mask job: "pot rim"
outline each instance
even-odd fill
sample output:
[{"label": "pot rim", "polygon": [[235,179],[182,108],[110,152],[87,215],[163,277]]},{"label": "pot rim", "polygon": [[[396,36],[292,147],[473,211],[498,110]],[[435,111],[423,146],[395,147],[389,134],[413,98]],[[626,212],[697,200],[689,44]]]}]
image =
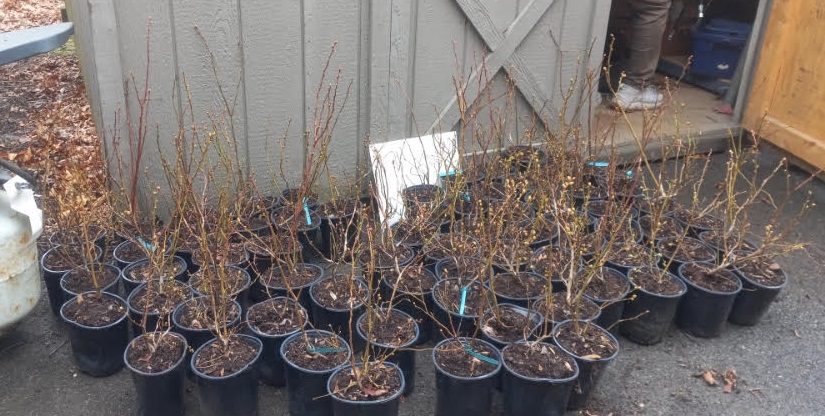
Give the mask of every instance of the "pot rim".
[{"label": "pot rim", "polygon": [[347,357],[339,364],[327,370],[313,370],[304,368],[299,366],[293,362],[285,355],[285,348],[304,334],[301,332],[294,334],[285,339],[279,350],[279,354],[286,364],[295,369],[305,373],[317,375],[323,375],[332,374],[334,371],[348,363],[352,355],[352,350],[343,337],[329,331],[314,329],[304,331],[308,337],[318,337],[320,336],[337,338],[342,346],[345,346]]},{"label": "pot rim", "polygon": [[[449,314],[449,315],[457,317],[461,319],[477,319],[481,316],[481,312],[472,315],[466,314],[462,315],[447,308],[443,305],[436,295],[435,288],[440,284],[447,281],[454,280],[460,280],[457,278],[450,278],[448,279],[438,280],[434,285],[431,292],[431,296],[436,305]],[[486,289],[484,285],[479,281],[475,280],[470,283],[474,283],[481,287],[482,289]]]},{"label": "pot rim", "polygon": [[[145,257],[141,259],[128,264],[121,269],[121,278],[125,281],[131,283],[137,284],[146,283],[143,281],[139,281],[133,280],[127,277],[129,272],[135,268],[141,265],[146,264],[150,261]],[[187,263],[182,257],[175,255],[172,256],[172,261],[177,262],[182,268],[180,272],[170,278],[175,279],[179,275],[185,273],[187,270]]]},{"label": "pot rim", "polygon": [[[684,295],[687,291],[687,285],[684,281],[674,274],[665,269],[650,267],[652,266],[644,266],[642,267],[634,267],[629,269],[627,273],[627,279],[631,285],[631,291],[638,290],[644,293],[661,298],[678,298]],[[650,291],[639,285],[634,282],[631,276],[634,271],[639,270],[647,270],[649,269],[655,269],[667,275],[669,279],[677,283],[681,288],[679,292],[675,294],[663,294]]]},{"label": "pot rim", "polygon": [[612,342],[616,345],[616,350],[610,356],[597,359],[588,359],[580,356],[570,351],[558,342],[556,338],[558,333],[564,326],[572,324],[573,320],[568,319],[557,324],[553,331],[553,335],[552,335],[554,343],[566,353],[574,357],[574,359],[592,363],[603,362],[608,362],[614,359],[618,354],[620,350],[620,344],[614,335],[607,330],[601,327],[592,321],[579,321],[588,325],[592,325],[602,331],[608,338]]},{"label": "pot rim", "polygon": [[543,284],[551,283],[553,282],[539,273],[531,270],[526,270],[524,271],[512,272],[512,271],[494,274],[489,281],[485,282],[484,284],[487,289],[497,297],[510,301],[528,301],[540,299],[544,297],[544,290],[538,295],[526,297],[515,297],[501,294],[495,291],[491,286],[493,280],[502,275],[513,275],[524,274],[537,277],[541,280]]},{"label": "pot rim", "polygon": [[[93,330],[101,330],[113,327],[119,324],[125,320],[128,314],[127,308],[123,307],[123,314],[116,320],[108,324],[101,326],[89,326],[73,321],[66,317],[65,312],[67,306],[77,300],[77,295],[64,302],[60,310],[60,315],[63,321],[79,328]],[[113,298],[121,304],[122,306],[125,306],[125,300],[119,296],[111,293],[101,291],[101,296]],[[89,291],[81,293],[84,295],[95,294],[95,291]]]},{"label": "pot rim", "polygon": [[619,276],[624,283],[625,288],[621,294],[614,298],[601,299],[583,292],[583,296],[588,298],[592,300],[597,303],[615,302],[619,302],[625,299],[632,289],[632,286],[628,278],[625,274],[618,270],[611,267],[604,266],[600,268],[603,273],[607,272]]},{"label": "pot rim", "polygon": [[[230,297],[236,297],[240,294],[251,287],[252,281],[251,277],[248,271],[241,267],[233,265],[225,265],[224,267],[227,269],[233,269],[241,272],[242,276],[245,276],[245,282],[242,287],[228,295]],[[191,282],[191,277],[189,286],[190,286],[194,294],[203,296],[207,296],[207,293],[201,293]],[[206,266],[209,267],[215,267],[213,266]]]},{"label": "pot rim", "polygon": [[263,349],[263,345],[261,341],[253,336],[245,334],[233,334],[229,336],[234,336],[239,337],[253,344],[257,351],[256,355],[241,369],[231,374],[219,377],[206,375],[196,368],[195,363],[199,353],[206,347],[217,341],[217,338],[213,338],[206,342],[193,353],[190,359],[190,367],[193,373],[198,377],[208,380],[225,380],[240,376],[244,374],[248,370],[257,364],[262,354]]},{"label": "pot rim", "polygon": [[[482,380],[494,377],[499,374],[502,366],[502,361],[501,352],[492,343],[478,338],[468,337],[458,337],[456,338],[447,338],[442,340],[433,347],[431,354],[432,360],[437,371],[456,379],[466,381],[473,381]],[[468,340],[471,340],[485,344],[495,356],[490,358],[498,360],[498,365],[490,372],[479,376],[473,377],[458,376],[447,371],[441,367],[436,359],[436,354],[441,346],[449,342],[453,342],[462,343]]]},{"label": "pot rim", "polygon": [[[103,268],[113,269],[117,271],[116,276],[112,282],[107,285],[102,287],[100,291],[105,291],[110,288],[115,286],[119,283],[120,275],[120,268],[114,265],[106,263],[96,263],[95,266],[103,266]],[[67,271],[61,275],[60,280],[60,286],[63,291],[71,297],[75,297],[78,293],[72,291],[65,286],[65,280],[68,275],[72,272],[81,268],[83,268],[86,266],[79,266]]]},{"label": "pot rim", "polygon": [[536,382],[551,382],[554,384],[560,384],[573,381],[579,377],[580,371],[579,366],[574,356],[571,355],[556,345],[542,341],[535,341],[535,343],[546,345],[558,350],[562,353],[572,358],[573,366],[575,371],[573,375],[566,378],[562,378],[558,379],[554,378],[539,377],[528,377],[516,372],[509,366],[505,356],[505,352],[511,345],[522,344],[526,344],[526,341],[519,341],[517,342],[506,345],[501,351],[502,365],[511,375],[524,380]]},{"label": "pot rim", "polygon": [[[379,405],[390,402],[399,398],[404,392],[406,385],[406,381],[402,371],[397,364],[385,360],[372,363],[381,363],[394,368],[398,372],[400,381],[401,381],[400,386],[394,394],[388,397],[378,400],[361,401],[349,400],[341,397],[332,392],[331,387],[331,383],[337,374],[353,367],[351,363],[339,367],[332,372],[326,382],[326,389],[328,394],[332,399],[343,403],[357,405],[367,405],[365,406]],[[355,364],[356,366],[364,364],[360,362]]]},{"label": "pot rim", "polygon": [[[171,315],[173,324],[176,326],[192,332],[211,332],[214,328],[210,327],[204,328],[193,328],[183,325],[179,319],[183,309],[183,307],[192,302],[200,301],[202,299],[206,300],[207,296],[195,296],[182,303],[175,308]],[[229,327],[234,326],[241,319],[242,309],[240,304],[235,300],[232,301],[233,307],[238,311],[236,318],[229,322],[224,323]]]},{"label": "pot rim", "polygon": [[293,286],[289,287],[281,286],[270,286],[258,279],[258,281],[264,288],[278,290],[285,290],[289,289],[293,290],[306,289],[310,287],[315,283],[320,280],[324,279],[326,274],[323,268],[319,265],[310,263],[301,262],[295,264],[295,268],[302,268],[315,269],[320,271],[319,277],[303,285]]},{"label": "pot rim", "polygon": [[737,274],[732,271],[723,268],[721,271],[730,273],[737,285],[736,289],[729,292],[722,292],[710,289],[700,286],[691,280],[684,276],[683,269],[689,265],[697,264],[697,265],[713,267],[715,265],[710,262],[685,262],[678,267],[677,276],[685,282],[689,286],[693,288],[710,294],[726,296],[735,295],[741,291],[743,286],[742,281]]},{"label": "pot rim", "polygon": [[[404,290],[400,288],[396,289],[397,293],[404,294],[412,296],[425,296],[432,293],[433,287],[428,288],[430,289],[426,289],[421,292],[412,292]],[[422,273],[427,274],[433,279],[433,286],[439,281],[434,272],[426,268],[422,267]],[[391,284],[387,280],[386,276],[381,276],[381,283],[391,290],[396,286]]]},{"label": "pot rim", "polygon": [[[361,300],[356,304],[346,308],[332,308],[324,305],[317,301],[313,289],[321,282],[335,278],[335,274],[330,276],[325,276],[315,280],[308,290],[312,302],[325,310],[333,312],[346,312],[353,311],[365,305],[365,301]],[[361,287],[363,288],[369,298],[369,287],[363,279],[357,277],[352,279]]]},{"label": "pot rim", "polygon": [[[278,296],[278,297],[267,299],[261,302],[251,305],[246,311],[244,317],[244,321],[247,327],[257,336],[269,339],[286,338],[298,332],[299,332],[309,324],[309,318],[306,310],[297,300],[284,296]],[[273,303],[277,301],[286,301],[292,303],[301,310],[304,319],[301,325],[290,331],[282,334],[270,334],[260,331],[257,327],[253,325],[249,317],[251,311],[256,308],[267,303]]]},{"label": "pot rim", "polygon": [[[128,309],[130,313],[132,313],[149,316],[160,316],[160,313],[153,312],[148,314],[136,308],[132,305],[132,301],[141,291],[146,289],[146,286],[148,286],[148,282],[143,282],[131,291],[126,300]],[[188,285],[182,282],[173,279],[174,284],[184,287],[189,289],[189,296],[181,303],[184,303],[192,298],[192,292]],[[177,308],[177,306],[168,314],[171,316]]]},{"label": "pot rim", "polygon": [[[77,267],[87,264],[88,263],[84,261],[80,266],[76,265],[69,269],[63,270],[56,270],[48,268],[45,264],[45,260],[47,256],[55,250],[64,246],[60,245],[57,245],[48,249],[40,258],[40,266],[43,271],[48,272],[54,274],[59,274],[61,275]],[[103,250],[99,246],[95,245],[94,246],[97,255],[95,259],[95,263],[99,262],[103,255]]]},{"label": "pot rim", "polygon": [[[138,336],[129,341],[123,355],[124,362],[129,370],[143,377],[160,377],[176,370],[185,359],[189,346],[184,336],[176,332],[170,331],[154,331],[138,335]],[[150,373],[139,370],[135,368],[129,363],[128,354],[134,342],[139,339],[155,333],[160,333],[164,336],[170,335],[179,338],[183,343],[183,349],[181,354],[177,361],[170,367],[162,371],[154,373]]]},{"label": "pot rim", "polygon": [[[542,326],[544,320],[543,316],[534,310],[519,306],[514,304],[501,302],[503,303],[498,303],[498,309],[505,308],[518,312],[523,315],[528,319],[534,322],[535,324],[528,335],[534,334],[536,330]],[[479,324],[482,324],[488,320],[493,312],[492,307],[488,306],[483,313],[478,317]],[[487,337],[503,344],[509,344],[514,343],[505,341],[486,332],[481,325],[479,325],[479,330],[481,332]],[[522,340],[517,341],[518,342],[522,342]]]},{"label": "pot rim", "polygon": [[413,323],[414,331],[414,336],[412,340],[399,346],[380,343],[373,341],[369,341],[361,329],[361,322],[366,318],[369,311],[365,311],[357,318],[355,327],[357,334],[363,338],[368,343],[380,348],[388,349],[392,350],[393,349],[397,350],[414,346],[417,342],[420,336],[420,329],[418,324],[412,316],[405,312],[395,308],[379,308],[379,310],[385,311],[389,311],[392,313],[397,313],[409,319]]}]

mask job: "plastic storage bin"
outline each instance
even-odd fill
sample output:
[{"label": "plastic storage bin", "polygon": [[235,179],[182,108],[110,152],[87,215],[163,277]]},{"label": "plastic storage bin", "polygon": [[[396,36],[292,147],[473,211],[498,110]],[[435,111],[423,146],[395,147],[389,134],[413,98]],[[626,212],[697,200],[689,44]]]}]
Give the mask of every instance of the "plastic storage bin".
[{"label": "plastic storage bin", "polygon": [[736,68],[739,58],[751,29],[751,25],[723,19],[714,19],[692,32],[693,62],[690,71],[693,75],[715,78],[731,78]]}]

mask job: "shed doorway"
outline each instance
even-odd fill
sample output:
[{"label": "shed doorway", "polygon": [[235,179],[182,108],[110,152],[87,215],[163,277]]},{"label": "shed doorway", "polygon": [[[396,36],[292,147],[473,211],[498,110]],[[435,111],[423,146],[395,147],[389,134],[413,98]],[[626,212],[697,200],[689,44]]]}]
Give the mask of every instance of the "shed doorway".
[{"label": "shed doorway", "polygon": [[[605,67],[610,69],[602,75],[600,85],[603,101],[594,113],[595,138],[616,149],[619,154],[631,154],[638,151],[642,144],[651,156],[660,155],[660,146],[673,144],[677,140],[690,142],[695,153],[723,149],[730,137],[739,133],[742,112],[752,66],[757,53],[766,0],[673,0],[662,42],[662,51],[655,81],[665,96],[665,105],[660,110],[625,113],[616,110],[608,103],[618,83],[628,55],[627,46],[632,34],[630,0],[613,0],[605,49]],[[736,31],[741,32],[743,26],[748,29],[739,46]],[[733,33],[714,38],[719,28]],[[735,61],[729,68],[721,61]],[[706,33],[711,33],[711,37],[702,37]]]}]

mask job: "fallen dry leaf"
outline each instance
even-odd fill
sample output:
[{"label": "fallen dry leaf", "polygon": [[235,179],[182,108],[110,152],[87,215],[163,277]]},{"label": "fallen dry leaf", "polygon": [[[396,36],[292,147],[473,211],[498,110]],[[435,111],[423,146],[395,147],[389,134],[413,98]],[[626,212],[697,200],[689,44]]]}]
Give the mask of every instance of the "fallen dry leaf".
[{"label": "fallen dry leaf", "polygon": [[581,358],[588,360],[598,360],[602,358],[600,355],[596,354],[589,354],[582,357]]},{"label": "fallen dry leaf", "polygon": [[713,370],[708,370],[704,372],[696,375],[694,377],[701,378],[705,381],[707,385],[712,386],[716,386],[718,383],[716,379],[718,375],[718,373]]},{"label": "fallen dry leaf", "polygon": [[737,382],[737,375],[735,369],[729,369],[725,371],[723,378],[725,383],[723,390],[724,393],[730,393],[736,388]]}]

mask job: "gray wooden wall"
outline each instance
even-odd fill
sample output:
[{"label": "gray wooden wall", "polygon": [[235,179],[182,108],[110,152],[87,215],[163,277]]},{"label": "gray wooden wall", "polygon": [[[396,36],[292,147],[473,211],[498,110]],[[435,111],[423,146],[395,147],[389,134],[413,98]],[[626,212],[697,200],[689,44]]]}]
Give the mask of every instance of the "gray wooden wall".
[{"label": "gray wooden wall", "polygon": [[[127,124],[135,125],[140,116],[138,98],[147,79],[151,94],[145,122],[153,142],[157,136],[161,151],[169,151],[180,128],[209,125],[215,118],[232,119],[226,133],[237,138],[239,162],[248,171],[254,173],[263,189],[278,189],[300,177],[307,145],[304,132],[313,130],[316,96],[324,65],[333,43],[336,47],[324,85],[329,85],[340,68],[339,107],[341,111],[331,142],[330,169],[344,181],[368,163],[364,143],[397,139],[439,130],[448,131],[462,126],[455,84],[460,79],[473,123],[464,130],[467,143],[490,140],[474,136],[493,120],[506,127],[493,138],[500,145],[522,140],[519,133],[532,126],[553,128],[571,80],[585,78],[588,70],[599,70],[610,4],[609,0],[311,0],[289,1],[254,0],[67,0],[70,17],[75,22],[77,43],[94,117],[110,158],[114,160],[113,144],[119,136],[123,148],[128,138]],[[158,148],[149,145],[145,158],[147,166],[157,166]],[[574,92],[574,101],[588,98],[594,91],[581,86]]]}]

